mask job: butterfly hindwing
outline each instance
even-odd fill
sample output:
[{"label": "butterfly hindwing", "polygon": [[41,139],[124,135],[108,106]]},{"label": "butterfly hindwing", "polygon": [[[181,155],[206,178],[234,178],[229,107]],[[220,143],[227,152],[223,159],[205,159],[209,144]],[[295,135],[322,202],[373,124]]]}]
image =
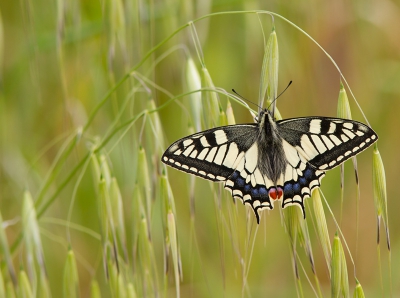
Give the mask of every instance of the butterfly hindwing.
[{"label": "butterfly hindwing", "polygon": [[[233,173],[227,178],[224,187],[229,190],[234,198],[242,200],[246,204],[250,205],[253,209],[258,223],[259,219],[258,209],[266,208],[273,209],[273,204],[269,197],[269,189],[274,186],[271,180],[269,180],[266,176],[262,174],[258,166],[258,154],[260,153],[258,149],[258,142],[256,142],[246,151],[240,153],[238,160],[235,164]],[[245,134],[242,138],[246,138]]]},{"label": "butterfly hindwing", "polygon": [[315,169],[323,170],[325,171],[333,168],[339,165],[351,157],[359,153],[367,148],[379,138],[372,129],[361,123],[356,121],[337,118],[317,117],[305,117],[301,118],[287,119],[277,122],[280,136],[299,151]]},{"label": "butterfly hindwing", "polygon": [[315,168],[310,164],[305,156],[283,138],[282,143],[287,161],[287,163],[282,184],[283,186],[283,194],[282,207],[284,208],[291,205],[297,205],[302,208],[303,215],[305,218],[304,203],[304,199],[310,197],[313,189],[320,186],[321,180],[325,175],[325,172]]},{"label": "butterfly hindwing", "polygon": [[233,172],[237,164],[243,156],[243,152],[246,152],[256,140],[258,131],[256,124],[244,124],[242,125],[234,125],[215,128],[191,135],[175,142],[166,150],[162,158],[163,162],[179,170],[213,181],[225,181]]},{"label": "butterfly hindwing", "polygon": [[282,207],[293,205],[300,206],[305,217],[304,206],[304,199],[310,196],[312,189],[320,186],[321,180],[326,172],[317,170],[311,167],[303,157],[297,152],[295,148],[288,144],[285,147],[285,154],[289,156],[293,154],[290,159],[292,163],[288,162],[285,173],[278,181],[276,185],[266,176],[262,174],[258,166],[252,166],[252,160],[257,158],[258,151],[256,149],[257,143],[255,143],[243,156],[233,173],[225,182],[225,188],[229,190],[234,198],[239,199],[253,208],[258,223],[259,221],[259,211],[264,208],[273,209],[274,205],[274,199],[278,199],[282,196]]}]

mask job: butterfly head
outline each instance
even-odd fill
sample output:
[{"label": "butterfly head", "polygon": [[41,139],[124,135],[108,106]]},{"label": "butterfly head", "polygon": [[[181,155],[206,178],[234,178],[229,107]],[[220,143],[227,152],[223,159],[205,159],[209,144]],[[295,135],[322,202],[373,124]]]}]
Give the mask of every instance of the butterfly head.
[{"label": "butterfly head", "polygon": [[266,108],[265,108],[261,110],[258,115],[254,118],[255,122],[262,124],[265,120],[265,119],[268,115],[271,119],[275,119],[274,118],[272,114],[272,111],[271,111]]},{"label": "butterfly head", "polygon": [[276,129],[276,125],[275,120],[273,114],[273,112],[267,109],[262,109],[264,110],[261,110],[258,116],[258,117],[255,118],[255,121],[259,124],[259,128],[262,129],[269,128],[266,130],[270,130],[270,129],[274,130]]}]

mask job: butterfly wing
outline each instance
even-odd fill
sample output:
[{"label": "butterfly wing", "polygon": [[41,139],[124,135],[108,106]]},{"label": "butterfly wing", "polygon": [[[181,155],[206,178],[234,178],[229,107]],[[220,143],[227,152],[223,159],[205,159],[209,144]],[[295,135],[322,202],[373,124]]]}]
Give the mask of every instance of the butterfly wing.
[{"label": "butterfly wing", "polygon": [[196,175],[202,178],[217,182],[227,180],[243,157],[243,152],[245,152],[256,142],[258,131],[256,124],[244,124],[240,125],[234,125],[215,128],[191,135],[174,142],[165,152],[162,157],[162,161],[168,165],[185,172]]},{"label": "butterfly wing", "polygon": [[292,146],[304,157],[313,168],[325,171],[335,167],[364,150],[374,143],[378,138],[377,134],[369,127],[362,123],[355,121],[337,118],[317,117],[307,117],[303,118],[286,119],[277,122],[280,136]]},{"label": "butterfly wing", "polygon": [[367,126],[359,122],[355,121],[336,118],[314,117],[287,119],[277,122],[280,137],[284,140],[282,143],[285,153],[286,158],[288,162],[283,185],[283,195],[282,207],[295,204],[301,207],[305,217],[304,208],[304,199],[310,196],[313,189],[320,186],[321,180],[324,176],[326,171],[335,167],[364,150],[374,143],[378,138],[375,132]]}]

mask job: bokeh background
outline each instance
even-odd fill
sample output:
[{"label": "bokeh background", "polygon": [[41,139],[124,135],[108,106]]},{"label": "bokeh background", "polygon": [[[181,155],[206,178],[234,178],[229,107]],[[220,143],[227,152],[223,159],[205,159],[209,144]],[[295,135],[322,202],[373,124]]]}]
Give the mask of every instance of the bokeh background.
[{"label": "bokeh background", "polygon": [[[185,23],[212,12],[259,9],[278,13],[299,26],[314,38],[335,60],[349,83],[369,122],[380,138],[378,145],[386,170],[391,246],[391,277],[385,236],[382,237],[380,260],[377,251],[377,226],[372,193],[372,148],[358,157],[361,196],[358,227],[356,220],[356,186],[352,166],[347,163],[345,174],[345,194],[341,227],[355,261],[358,279],[368,297],[389,297],[391,288],[394,297],[400,296],[400,219],[397,213],[400,208],[398,181],[400,161],[399,153],[400,67],[400,4],[392,0],[342,1],[287,1],[175,0],[153,1],[140,0],[96,1],[2,0],[0,6],[0,208],[3,219],[12,222],[6,230],[10,247],[22,230],[19,220],[24,190],[28,190],[36,201],[42,193],[44,204],[50,202],[39,221],[48,278],[54,298],[62,293],[63,273],[68,247],[72,247],[77,257],[80,293],[84,298],[90,295],[91,280],[96,279],[104,297],[111,296],[102,263],[101,241],[79,229],[70,229],[70,235],[65,231],[69,222],[99,234],[96,187],[90,168],[80,170],[51,202],[51,197],[71,171],[98,141],[105,137],[120,112],[124,115],[116,122],[123,123],[145,108],[151,98],[158,107],[168,99],[168,94],[177,95],[188,90],[186,64],[190,56],[201,69],[190,29],[186,27],[157,49],[146,61],[142,60],[147,52]],[[296,289],[288,238],[280,218],[279,207],[264,216],[256,236],[244,206],[235,204],[223,190],[220,208],[215,201],[220,189],[198,179],[194,182],[183,173],[167,169],[176,208],[176,222],[183,268],[182,297],[294,297]],[[267,37],[272,27],[271,16],[251,14],[215,15],[195,23],[206,65],[215,86],[229,90],[233,88],[246,98],[257,102],[263,53],[263,36],[260,19]],[[290,80],[294,82],[279,100],[278,106],[283,118],[313,115],[335,116],[340,83],[339,74],[325,54],[301,32],[279,18],[275,18],[279,47],[279,85],[282,90]],[[164,147],[194,130],[185,109],[174,103],[159,112],[161,125],[153,136],[140,119],[123,134],[116,134],[99,153],[104,154],[119,185],[123,199],[128,252],[132,253],[134,221],[131,203],[138,174],[137,165],[139,145]],[[59,170],[53,166],[69,138],[84,125],[101,100],[132,67],[142,62],[141,68],[112,93]],[[155,204],[149,220],[152,224],[152,241],[160,285],[160,296],[164,291],[164,240],[159,203]],[[334,169],[324,179],[322,188],[335,215],[340,218],[340,170]],[[315,234],[311,232],[316,266],[324,296],[331,295],[326,265]],[[236,123],[253,121],[248,111],[232,102]],[[156,180],[161,167],[153,154],[148,152],[150,176]],[[13,254],[15,269],[24,264],[25,252],[21,243]],[[228,218],[228,210],[237,210],[237,225],[221,225],[218,217]],[[168,296],[175,296],[173,277],[172,268],[166,279]],[[315,295],[302,272],[304,296]],[[350,100],[354,120],[364,121],[354,102]],[[332,217],[325,208],[330,233],[333,239],[335,228]],[[306,272],[311,272],[303,250],[299,247],[299,254]],[[191,224],[190,211],[193,192],[195,205],[194,229]],[[348,258],[350,288],[354,289],[353,269]],[[243,283],[243,267],[248,268],[248,277]],[[152,193],[156,193],[157,183],[152,181]],[[188,97],[178,99],[185,106]],[[226,98],[221,97],[222,106],[226,108]],[[152,82],[170,93],[161,92]]]}]

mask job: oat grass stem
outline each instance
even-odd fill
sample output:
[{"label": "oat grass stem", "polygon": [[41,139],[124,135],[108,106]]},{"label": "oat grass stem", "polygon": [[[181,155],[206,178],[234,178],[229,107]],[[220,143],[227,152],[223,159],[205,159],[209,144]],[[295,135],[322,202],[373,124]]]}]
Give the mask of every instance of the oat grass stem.
[{"label": "oat grass stem", "polygon": [[330,213],[339,233],[341,237],[341,239],[345,245],[351,262],[353,266],[353,272],[355,278],[356,276],[356,268],[355,263],[348,245],[346,240],[341,229],[339,224],[336,219],[332,210],[329,205],[329,204],[326,199],[326,198],[321,190],[320,189],[318,190],[323,198],[326,205]]}]

